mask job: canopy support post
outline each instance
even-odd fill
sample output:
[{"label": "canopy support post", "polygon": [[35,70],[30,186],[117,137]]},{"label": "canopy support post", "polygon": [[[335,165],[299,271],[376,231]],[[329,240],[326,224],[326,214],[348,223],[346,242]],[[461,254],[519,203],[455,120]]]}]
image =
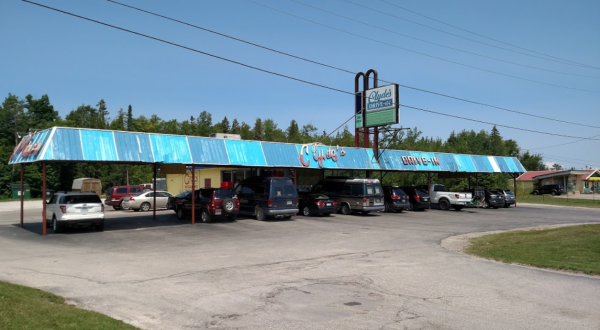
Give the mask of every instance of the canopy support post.
[{"label": "canopy support post", "polygon": [[42,230],[43,236],[46,236],[47,232],[47,221],[46,217],[47,213],[46,193],[47,185],[47,179],[46,162],[42,162],[42,170],[43,174],[42,189],[43,198],[42,199],[43,207],[42,218],[43,216],[42,223]]},{"label": "canopy support post", "polygon": [[156,195],[157,169],[157,165],[158,164],[154,163],[153,170],[153,218],[155,221],[156,217]]},{"label": "canopy support post", "polygon": [[20,184],[20,227],[23,228],[24,220],[24,163],[21,163]]},{"label": "canopy support post", "polygon": [[191,200],[191,208],[192,206],[191,215],[191,219],[192,217],[191,223],[192,225],[195,224],[195,172],[193,164],[192,164],[191,168],[192,174],[192,188],[191,195],[192,193]]}]

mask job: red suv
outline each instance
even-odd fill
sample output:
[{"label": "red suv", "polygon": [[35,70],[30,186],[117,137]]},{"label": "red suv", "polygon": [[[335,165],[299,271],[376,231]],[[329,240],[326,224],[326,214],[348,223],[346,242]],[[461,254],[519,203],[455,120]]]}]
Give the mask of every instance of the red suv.
[{"label": "red suv", "polygon": [[122,204],[124,196],[130,196],[144,191],[144,186],[115,186],[108,189],[106,196],[106,200],[105,198],[104,204],[108,206],[112,206],[116,211],[122,209]]},{"label": "red suv", "polygon": [[[206,223],[211,222],[214,217],[224,218],[230,221],[235,221],[240,210],[240,202],[235,193],[232,189],[216,188],[203,188],[195,191],[195,214],[200,216],[201,221]],[[183,219],[187,214],[191,214],[191,190],[170,198],[169,197],[168,208],[174,209],[179,219]]]}]

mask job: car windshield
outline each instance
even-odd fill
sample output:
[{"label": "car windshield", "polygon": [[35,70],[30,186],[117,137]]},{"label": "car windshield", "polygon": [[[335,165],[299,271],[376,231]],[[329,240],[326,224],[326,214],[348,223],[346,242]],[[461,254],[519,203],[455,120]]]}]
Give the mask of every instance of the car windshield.
[{"label": "car windshield", "polygon": [[233,198],[235,194],[233,190],[229,189],[219,189],[215,191],[215,198]]},{"label": "car windshield", "polygon": [[514,196],[513,192],[509,190],[504,190],[505,194],[509,195]]},{"label": "car windshield", "polygon": [[393,193],[398,196],[405,196],[406,194],[402,189],[396,188],[398,189],[393,189]]},{"label": "car windshield", "polygon": [[186,197],[190,195],[191,191],[185,191],[177,195],[176,196],[176,197],[181,198],[182,198]]}]

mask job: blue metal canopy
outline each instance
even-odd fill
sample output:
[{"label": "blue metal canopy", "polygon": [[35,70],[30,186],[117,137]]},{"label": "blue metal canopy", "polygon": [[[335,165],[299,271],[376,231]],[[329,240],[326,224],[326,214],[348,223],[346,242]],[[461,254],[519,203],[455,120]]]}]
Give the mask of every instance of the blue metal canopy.
[{"label": "blue metal canopy", "polygon": [[235,140],[190,136],[75,128],[54,127],[50,129],[33,133],[23,138],[12,154],[8,164],[39,162],[60,162],[64,161],[87,162],[157,163],[164,164],[190,164],[212,166],[278,167],[299,168],[410,171],[451,172],[522,173],[526,171],[516,157],[481,156],[412,151],[387,150],[380,153],[378,163],[372,149],[334,146],[326,146],[318,144],[296,144],[256,141]]}]

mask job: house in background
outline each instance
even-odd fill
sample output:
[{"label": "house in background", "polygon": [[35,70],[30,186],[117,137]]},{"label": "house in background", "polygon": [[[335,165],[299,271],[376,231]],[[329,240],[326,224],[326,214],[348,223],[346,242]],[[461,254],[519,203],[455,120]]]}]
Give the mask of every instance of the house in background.
[{"label": "house in background", "polygon": [[550,184],[558,184],[562,185],[565,191],[570,194],[590,193],[593,191],[600,192],[600,171],[597,169],[590,169],[588,170],[577,170],[555,171],[529,171],[520,176],[516,179],[518,188],[522,189],[524,193],[531,192],[535,187]]}]

